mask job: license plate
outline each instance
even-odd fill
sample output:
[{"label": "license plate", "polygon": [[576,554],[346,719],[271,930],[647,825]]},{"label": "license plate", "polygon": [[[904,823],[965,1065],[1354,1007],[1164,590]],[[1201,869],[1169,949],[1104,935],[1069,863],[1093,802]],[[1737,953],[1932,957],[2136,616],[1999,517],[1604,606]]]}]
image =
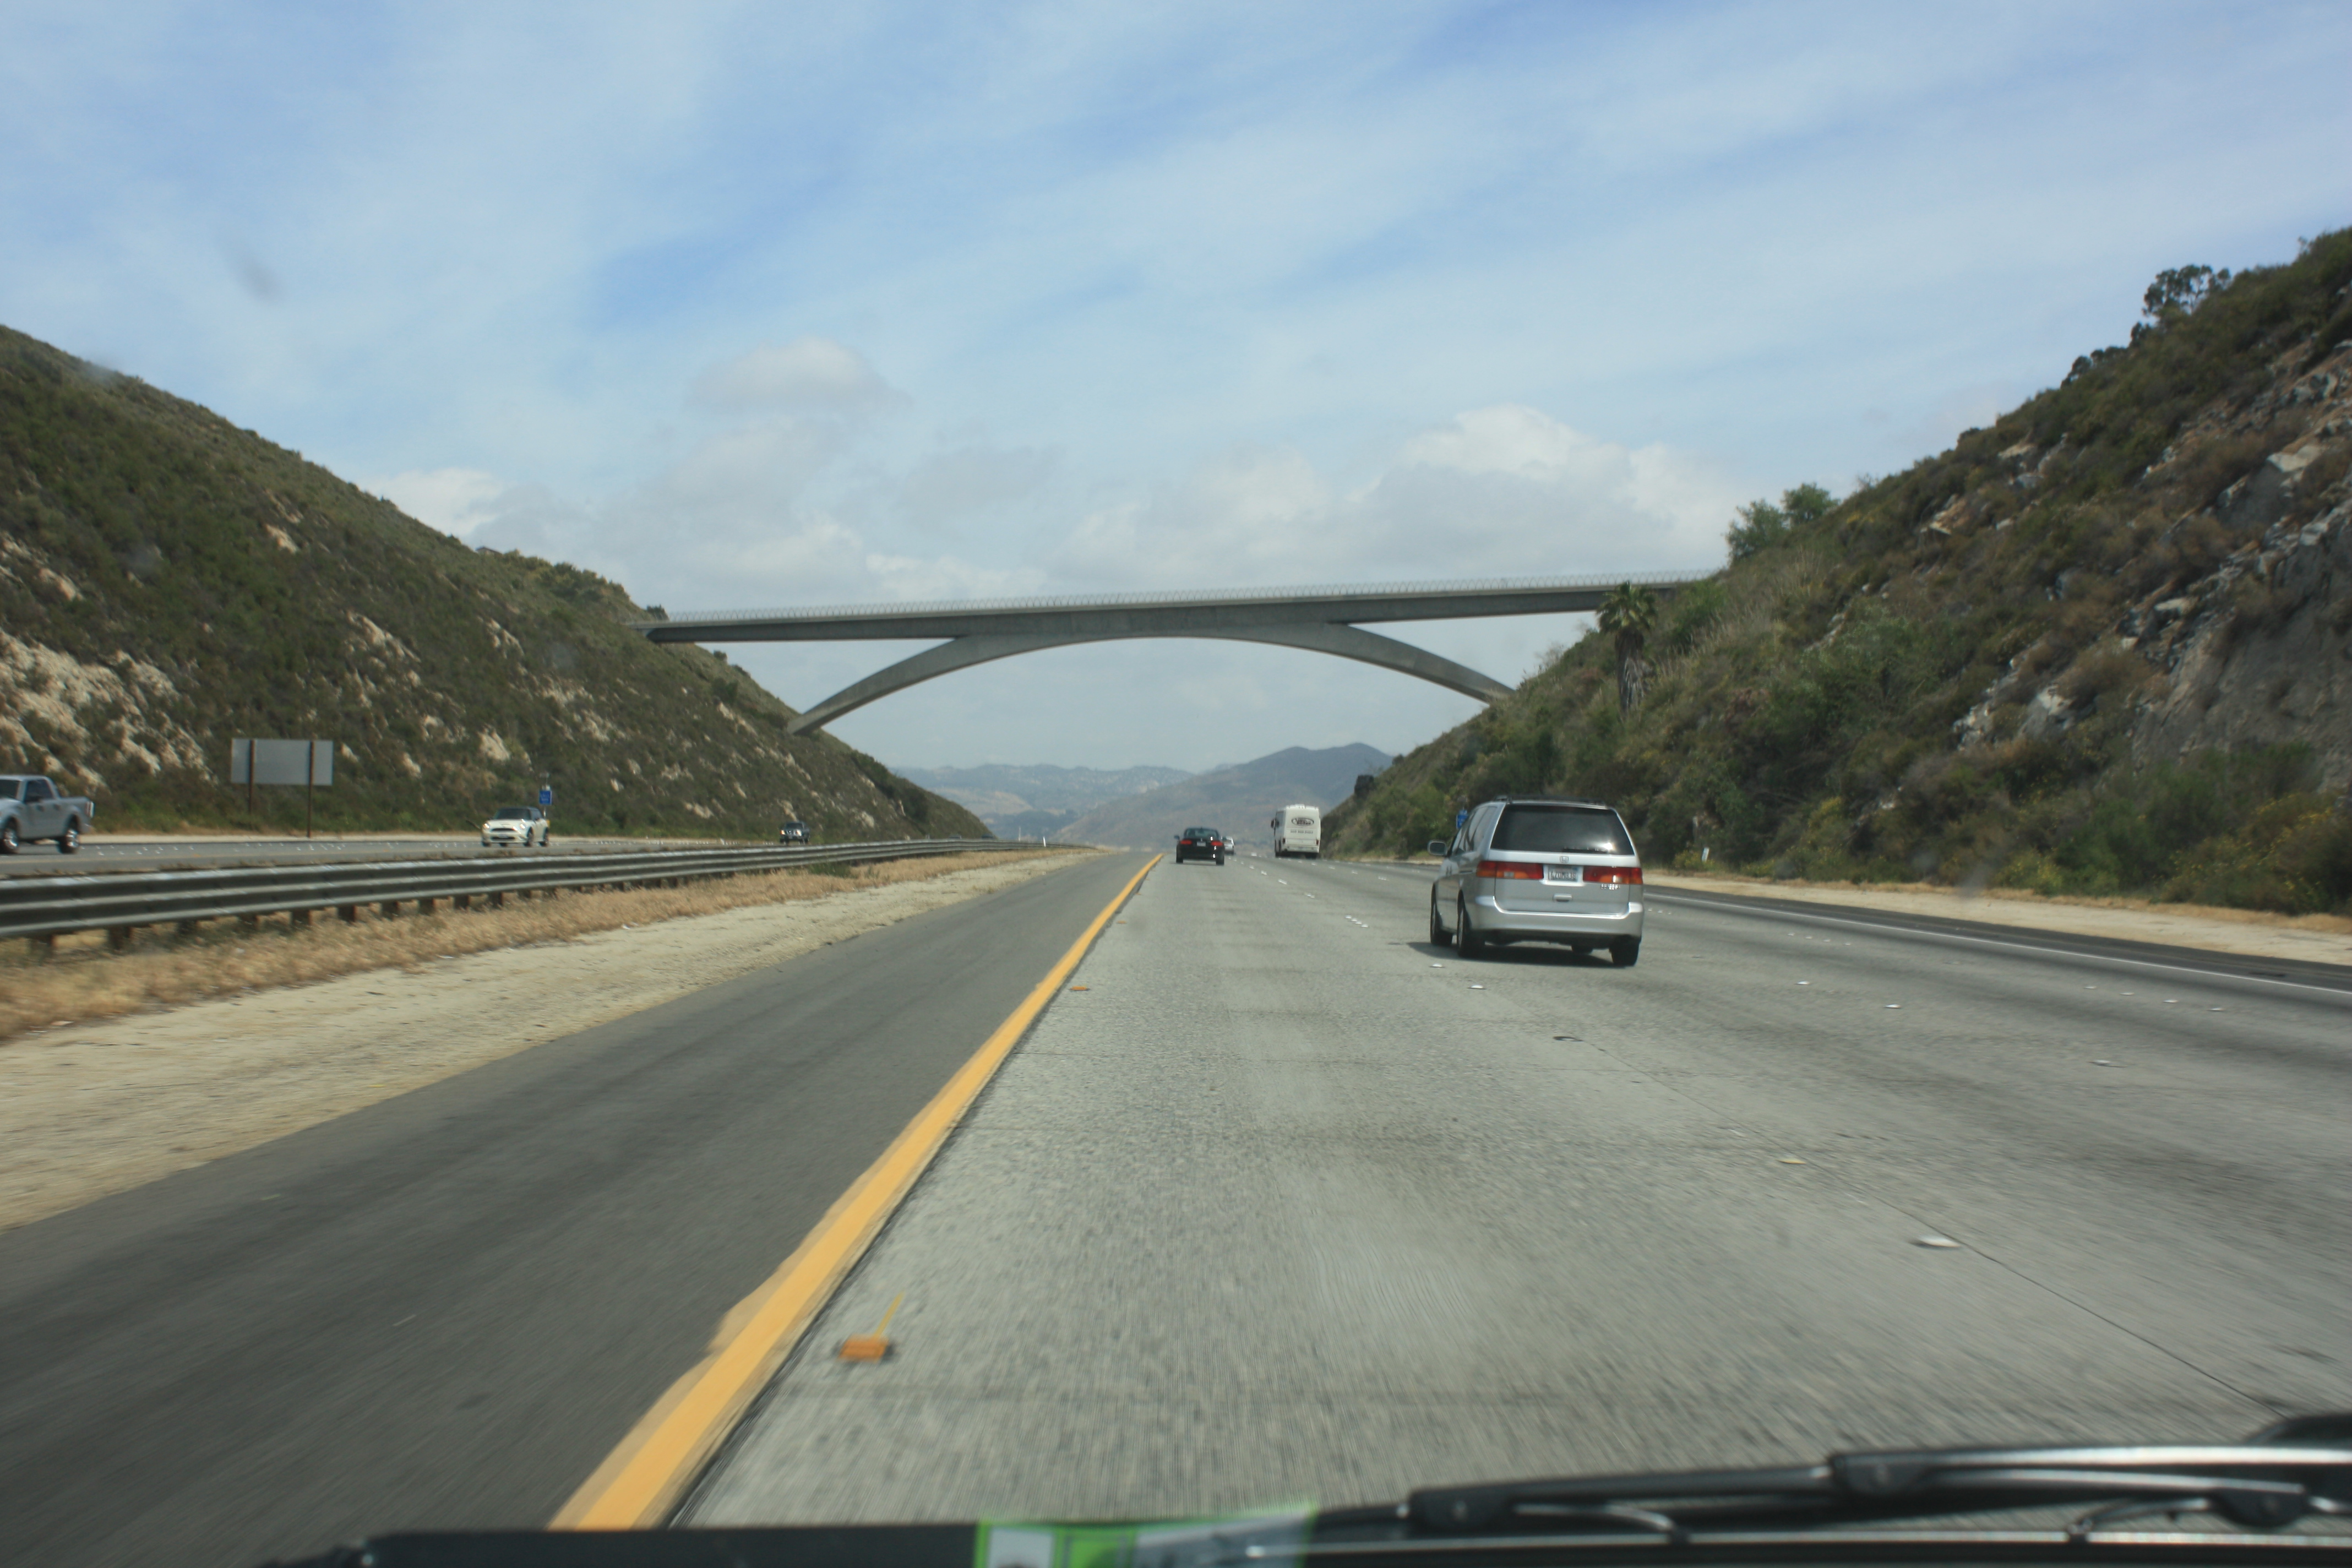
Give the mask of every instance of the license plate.
[{"label": "license plate", "polygon": [[1546,881],[1581,884],[1583,879],[1583,869],[1580,865],[1549,867],[1546,871]]}]

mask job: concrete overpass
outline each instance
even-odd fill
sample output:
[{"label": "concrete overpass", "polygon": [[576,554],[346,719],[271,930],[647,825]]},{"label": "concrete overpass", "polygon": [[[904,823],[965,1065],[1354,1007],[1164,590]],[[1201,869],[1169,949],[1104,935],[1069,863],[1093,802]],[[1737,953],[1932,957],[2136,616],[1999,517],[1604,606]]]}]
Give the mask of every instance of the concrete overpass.
[{"label": "concrete overpass", "polygon": [[1148,637],[1220,638],[1296,647],[1348,658],[1413,676],[1488,702],[1509,693],[1509,685],[1426,650],[1360,628],[1362,623],[1429,621],[1595,611],[1611,590],[1629,581],[1665,596],[1700,577],[1649,574],[1625,577],[1499,579],[1393,584],[1110,595],[1013,600],[891,604],[684,616],[633,626],[656,643],[946,639],[847,687],[801,713],[788,727],[794,733],[814,730],[884,696],[969,666],[1046,648],[1097,641]]}]

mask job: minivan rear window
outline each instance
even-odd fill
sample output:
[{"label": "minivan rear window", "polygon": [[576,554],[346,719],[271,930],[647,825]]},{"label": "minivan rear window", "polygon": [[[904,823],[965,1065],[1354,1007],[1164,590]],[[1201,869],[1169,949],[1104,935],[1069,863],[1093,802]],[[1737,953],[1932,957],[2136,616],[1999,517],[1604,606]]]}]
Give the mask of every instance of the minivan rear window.
[{"label": "minivan rear window", "polygon": [[1506,809],[1495,833],[1491,847],[1496,850],[1543,853],[1633,854],[1633,847],[1615,812],[1601,807],[1527,805],[1514,805]]}]

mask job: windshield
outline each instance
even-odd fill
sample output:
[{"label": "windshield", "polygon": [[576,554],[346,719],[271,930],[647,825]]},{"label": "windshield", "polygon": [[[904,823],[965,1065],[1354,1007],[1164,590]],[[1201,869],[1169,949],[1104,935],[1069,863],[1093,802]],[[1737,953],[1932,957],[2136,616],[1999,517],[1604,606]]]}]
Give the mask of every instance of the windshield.
[{"label": "windshield", "polygon": [[25,784],[21,779],[7,777],[0,777],[0,800],[21,800]]},{"label": "windshield", "polygon": [[1548,853],[1580,853],[1620,856],[1633,854],[1633,847],[1614,812],[1592,807],[1515,805],[1505,808],[1490,846],[1495,850]]},{"label": "windshield", "polygon": [[[401,1528],[1126,1519],[1376,1503],[1508,1478],[1801,1465],[1864,1447],[2226,1442],[2276,1416],[2352,1408],[2352,1],[1392,0],[627,5],[0,1],[0,763],[47,775],[0,805],[0,1542],[19,1563],[243,1568]],[[1108,1539],[1044,1561],[1015,1540],[965,1568],[1209,1568]]]}]

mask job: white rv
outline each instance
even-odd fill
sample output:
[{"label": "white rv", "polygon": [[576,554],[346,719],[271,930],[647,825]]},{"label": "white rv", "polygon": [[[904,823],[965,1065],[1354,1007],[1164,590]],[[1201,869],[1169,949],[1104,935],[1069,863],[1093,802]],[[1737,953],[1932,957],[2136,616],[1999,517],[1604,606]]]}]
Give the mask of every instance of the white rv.
[{"label": "white rv", "polygon": [[1320,809],[1311,805],[1290,805],[1272,823],[1276,858],[1302,857],[1319,859],[1320,845]]}]

